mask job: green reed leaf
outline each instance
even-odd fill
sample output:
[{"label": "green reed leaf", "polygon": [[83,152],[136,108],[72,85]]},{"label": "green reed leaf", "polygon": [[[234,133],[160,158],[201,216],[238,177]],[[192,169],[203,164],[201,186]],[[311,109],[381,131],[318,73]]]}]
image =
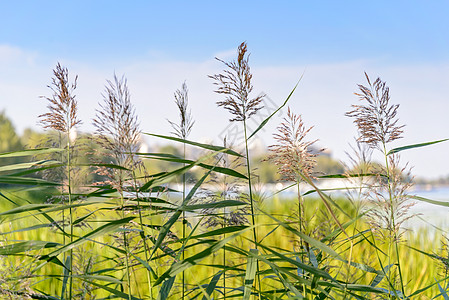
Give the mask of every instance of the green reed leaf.
[{"label": "green reed leaf", "polygon": [[100,275],[95,275],[85,274],[87,275],[81,274],[83,275],[73,275],[72,277],[81,279],[88,282],[91,280],[104,281],[118,284],[122,284],[124,283],[120,280],[116,278],[110,276]]},{"label": "green reed leaf", "polygon": [[64,263],[63,275],[63,279],[62,286],[61,295],[60,299],[64,299],[65,297],[67,286],[68,281],[69,277],[70,264],[71,256],[67,256],[67,257]]},{"label": "green reed leaf", "polygon": [[221,201],[209,203],[195,204],[185,206],[179,209],[181,209],[185,211],[192,211],[200,209],[207,209],[212,208],[216,209],[220,208],[229,207],[240,206],[247,205],[247,203],[241,201],[235,200],[225,200]]},{"label": "green reed leaf", "polygon": [[372,287],[376,287],[385,277],[391,267],[395,265],[394,264],[390,264],[383,268],[383,272],[381,274],[377,274],[375,278],[373,280],[370,285]]},{"label": "green reed leaf", "polygon": [[[206,295],[203,296],[202,300],[206,300],[209,298],[210,300],[210,297],[215,289],[220,278],[223,273],[224,272],[220,271],[218,273],[213,276],[210,282],[207,286],[206,291],[205,290]],[[207,295],[208,297],[205,296]]]},{"label": "green reed leaf", "polygon": [[445,300],[449,300],[449,294],[448,296],[446,289],[445,291],[437,281],[438,288],[440,292],[444,299]]},{"label": "green reed leaf", "polygon": [[47,260],[47,261],[51,258],[63,253],[80,245],[86,242],[90,239],[93,239],[97,237],[116,230],[121,226],[128,223],[136,217],[127,217],[125,218],[111,221],[95,229],[74,241],[46,255],[41,256],[40,260]]},{"label": "green reed leaf", "polygon": [[0,153],[0,158],[20,157],[25,156],[35,155],[52,153],[57,152],[65,151],[65,149],[57,148],[42,148],[38,149],[33,149],[17,151],[12,152]]},{"label": "green reed leaf", "polygon": [[[28,204],[17,207],[12,209],[5,212],[0,212],[0,216],[9,215],[14,215],[25,212],[30,212],[38,210],[38,214],[42,214],[50,212],[61,211],[69,208],[73,208],[91,205],[95,204],[104,203],[104,198],[99,200],[91,200],[73,204],[72,205],[50,204],[44,204],[46,203],[38,204]],[[45,210],[41,212],[40,210]]]},{"label": "green reed leaf", "polygon": [[40,161],[24,163],[20,163],[3,166],[0,167],[0,172],[12,171],[13,170],[28,169],[34,167],[41,166],[56,165],[61,166],[60,162],[53,160],[40,160]]},{"label": "green reed leaf", "polygon": [[282,105],[277,109],[269,116],[264,120],[261,123],[258,127],[248,138],[249,141],[258,131],[259,131],[265,126],[272,117],[278,113],[278,111],[282,109],[287,103],[291,97],[302,79],[304,74],[302,74],[300,78]]},{"label": "green reed leaf", "polygon": [[[154,245],[154,248],[151,255],[152,257],[154,254],[161,245],[167,234],[169,233],[170,229],[175,223],[178,219],[182,213],[182,209],[177,209],[170,218],[161,228],[157,239]],[[207,177],[208,177],[212,170],[211,170],[205,174],[195,185],[190,191],[183,201],[183,202],[180,207],[180,208],[184,208],[194,195],[198,189]]]},{"label": "green reed leaf", "polygon": [[48,248],[52,248],[60,246],[61,244],[54,242],[41,241],[35,240],[30,241],[20,242],[16,243],[7,245],[0,247],[0,255],[15,255],[21,253],[27,252],[28,251],[39,250]]},{"label": "green reed leaf", "polygon": [[192,239],[196,239],[200,238],[209,237],[213,236],[226,234],[229,233],[238,232],[238,231],[246,229],[248,226],[229,226],[227,227],[221,228],[214,230],[201,234],[197,235],[192,237]]},{"label": "green reed leaf", "polygon": [[247,259],[247,266],[246,273],[244,281],[244,289],[243,300],[249,300],[255,277],[257,269],[257,260],[255,256],[253,256],[258,254],[258,250],[256,249],[250,249],[250,254],[254,254],[253,255],[249,255]]},{"label": "green reed leaf", "polygon": [[428,142],[416,144],[404,146],[396,148],[393,149],[388,152],[387,155],[391,155],[391,154],[410,149],[422,147],[439,143],[449,140],[449,137],[448,139],[444,139],[435,141]]},{"label": "green reed leaf", "polygon": [[19,232],[24,232],[38,229],[52,227],[54,226],[51,224],[38,224],[33,226],[22,228],[8,232],[0,232],[0,235],[5,235],[14,233]]},{"label": "green reed leaf", "polygon": [[41,179],[35,178],[31,178],[15,176],[0,176],[0,183],[3,184],[25,185],[29,185],[48,186],[58,186],[62,185],[60,183],[52,182]]},{"label": "green reed leaf", "polygon": [[144,134],[152,136],[170,140],[187,144],[205,149],[224,153],[235,156],[242,157],[242,155],[232,150],[225,147],[220,146],[216,146],[207,144],[199,143],[179,138],[168,136],[154,134],[148,133],[142,133]]},{"label": "green reed leaf", "polygon": [[184,260],[175,263],[164,273],[155,281],[154,286],[158,285],[163,282],[163,281],[180,273],[192,266],[194,266],[207,257],[221,249],[230,241],[234,239],[242,234],[247,231],[252,229],[255,226],[250,226],[245,229],[234,234],[213,244],[209,247],[198,253]]},{"label": "green reed leaf", "polygon": [[365,173],[363,174],[339,174],[325,175],[319,176],[317,177],[321,179],[334,178],[340,178],[344,179],[348,178],[365,177],[369,177],[373,176],[377,177],[378,176],[387,177],[386,175],[382,174],[369,173]]},{"label": "green reed leaf", "polygon": [[164,282],[159,292],[158,298],[156,299],[161,300],[165,300],[168,298],[171,288],[172,288],[175,281],[176,276],[174,276],[165,281]]},{"label": "green reed leaf", "polygon": [[140,192],[151,191],[153,187],[169,182],[174,178],[183,174],[198,164],[200,162],[196,162],[196,163],[182,167],[171,172],[167,172],[160,175],[161,176],[155,177],[153,178],[144,184],[139,190]]},{"label": "green reed leaf", "polygon": [[19,205],[14,201],[5,195],[1,192],[0,193],[0,197],[1,197],[5,199],[9,202],[17,206]]},{"label": "green reed leaf", "polygon": [[[146,158],[155,159],[164,161],[180,163],[187,164],[193,164],[197,162],[190,160],[181,158],[173,155],[167,154],[161,153],[163,154],[157,153],[144,153],[146,154],[141,154]],[[220,173],[238,178],[247,179],[249,179],[244,175],[232,169],[216,166],[206,164],[202,163],[196,164],[201,167],[209,170],[214,169],[214,172]]]},{"label": "green reed leaf", "polygon": [[410,198],[420,201],[425,202],[436,205],[442,206],[449,207],[449,202],[445,201],[441,201],[435,200],[430,199],[418,196],[410,196]]},{"label": "green reed leaf", "polygon": [[89,164],[73,164],[73,166],[93,167],[104,167],[112,169],[117,169],[121,170],[130,171],[128,168],[118,165],[114,164],[98,163],[91,163]]},{"label": "green reed leaf", "polygon": [[[89,283],[107,291],[119,298],[126,299],[128,300],[129,299],[129,295],[116,289],[110,287],[106,285],[105,285],[90,281],[86,281]],[[142,299],[135,297],[131,295],[131,299],[134,300],[142,300]]]}]

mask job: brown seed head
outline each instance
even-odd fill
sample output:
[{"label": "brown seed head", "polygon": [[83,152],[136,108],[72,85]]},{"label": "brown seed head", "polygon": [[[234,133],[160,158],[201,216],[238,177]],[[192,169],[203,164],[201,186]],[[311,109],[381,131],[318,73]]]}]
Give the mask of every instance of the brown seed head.
[{"label": "brown seed head", "polygon": [[68,134],[72,128],[73,128],[82,122],[77,119],[77,102],[73,93],[76,88],[77,76],[72,84],[69,83],[68,69],[57,63],[56,67],[53,71],[54,76],[52,79],[52,83],[48,87],[53,91],[53,95],[50,97],[41,97],[48,100],[49,102],[48,106],[49,112],[38,116],[42,121],[40,121],[44,128],[51,128]]},{"label": "brown seed head", "polygon": [[298,181],[300,178],[300,173],[308,176],[311,176],[313,169],[316,164],[315,158],[318,154],[310,152],[310,147],[317,141],[305,141],[305,137],[312,127],[308,128],[305,127],[300,115],[296,115],[291,112],[290,108],[288,108],[287,116],[278,128],[278,132],[274,134],[274,138],[277,142],[277,144],[269,146],[269,149],[272,154],[268,155],[268,160],[272,161],[278,168],[280,173],[283,177],[283,179],[290,181]]},{"label": "brown seed head", "polygon": [[184,82],[180,91],[179,88],[175,93],[175,102],[179,110],[180,116],[180,122],[181,123],[177,124],[169,120],[169,124],[170,123],[174,130],[173,134],[178,137],[184,139],[189,135],[194,124],[190,111],[188,111],[188,91],[186,83]]},{"label": "brown seed head", "polygon": [[361,93],[354,93],[359,97],[361,101],[366,101],[366,105],[352,105],[353,110],[346,113],[346,116],[355,118],[354,122],[358,129],[360,135],[358,140],[367,144],[372,148],[379,148],[383,150],[381,146],[400,138],[402,133],[404,125],[398,125],[397,111],[400,105],[390,105],[389,100],[390,100],[389,89],[383,81],[378,77],[372,85],[367,73],[365,75],[369,86],[358,85]]},{"label": "brown seed head", "polygon": [[250,99],[250,94],[253,88],[251,81],[252,80],[252,76],[249,65],[249,55],[246,55],[247,50],[247,46],[244,41],[238,48],[238,56],[237,61],[227,62],[217,58],[216,59],[224,64],[227,68],[220,74],[209,76],[211,79],[215,80],[215,83],[218,87],[215,92],[226,96],[225,100],[217,102],[217,105],[226,108],[234,117],[229,120],[232,121],[243,121],[249,118],[259,110],[262,108],[261,103],[265,95],[262,94],[255,98]]},{"label": "brown seed head", "polygon": [[[138,119],[135,113],[135,110],[130,100],[130,95],[126,80],[123,76],[120,80],[115,74],[113,82],[108,80],[103,97],[103,102],[96,114],[96,118],[93,120],[93,124],[96,129],[95,134],[96,140],[100,145],[107,152],[106,155],[112,158],[114,163],[120,166],[133,170],[140,165],[140,160],[133,153],[138,151],[140,132]],[[97,172],[103,175],[107,175],[114,170],[102,168]],[[112,181],[116,180],[116,175],[110,174]]]}]

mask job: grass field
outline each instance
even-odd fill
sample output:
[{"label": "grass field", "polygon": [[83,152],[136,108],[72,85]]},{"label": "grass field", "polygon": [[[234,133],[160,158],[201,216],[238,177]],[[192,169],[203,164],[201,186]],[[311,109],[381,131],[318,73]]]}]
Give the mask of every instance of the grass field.
[{"label": "grass field", "polygon": [[[403,125],[399,124],[397,116],[399,105],[390,104],[389,89],[379,78],[372,82],[366,74],[367,85],[358,85],[360,102],[345,114],[353,119],[359,134],[353,149],[352,163],[342,174],[317,174],[314,170],[319,151],[313,150],[314,141],[308,140],[309,127],[290,109],[274,135],[275,144],[269,147],[270,153],[266,160],[277,169],[280,177],[298,192],[290,199],[258,194],[257,170],[252,167],[249,141],[278,111],[266,118],[255,131],[249,132],[245,122],[260,110],[264,95],[251,98],[252,85],[246,43],[241,43],[236,61],[224,62],[223,73],[209,76],[224,99],[216,103],[230,113],[231,121],[240,124],[245,141],[239,147],[227,144],[226,138],[221,145],[202,144],[188,139],[194,123],[188,107],[187,87],[183,85],[175,94],[175,102],[179,110],[180,122],[170,122],[174,135],[165,136],[141,132],[125,78],[116,77],[107,83],[94,122],[95,132],[86,139],[76,138],[77,106],[74,94],[77,82],[70,82],[67,69],[58,64],[55,69],[48,104],[49,112],[40,116],[40,123],[51,132],[39,147],[0,154],[3,163],[0,169],[0,297],[7,299],[304,299],[448,299],[448,253],[446,235],[429,226],[409,232],[404,226],[414,216],[409,212],[414,200],[438,207],[448,207],[447,202],[423,198],[410,194],[413,181],[408,169],[400,162],[400,153],[446,141],[442,140],[393,148],[389,144],[403,136]],[[143,134],[177,145],[180,154],[140,152],[140,139]],[[351,184],[336,197],[327,189],[320,189],[318,183],[322,180],[344,180]],[[146,167],[153,162],[168,164],[163,172],[151,173]],[[188,157],[187,147],[195,148],[203,154],[195,158]],[[380,163],[370,158],[375,151],[384,159]],[[201,170],[199,179],[189,175],[192,170]],[[278,109],[285,107],[296,86]]]}]

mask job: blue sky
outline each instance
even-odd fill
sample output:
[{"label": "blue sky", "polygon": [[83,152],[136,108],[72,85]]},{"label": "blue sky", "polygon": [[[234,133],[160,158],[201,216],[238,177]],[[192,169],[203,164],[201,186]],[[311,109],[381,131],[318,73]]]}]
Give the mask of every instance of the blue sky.
[{"label": "blue sky", "polygon": [[[85,121],[80,130],[91,130],[90,119],[94,114],[106,79],[110,79],[114,72],[127,76],[133,100],[141,115],[141,125],[145,131],[168,133],[166,118],[176,119],[172,94],[185,80],[189,86],[192,111],[197,120],[193,135],[196,139],[213,138],[226,127],[227,114],[214,106],[218,96],[213,93],[213,86],[207,76],[219,72],[223,68],[214,58],[232,59],[239,44],[246,40],[251,56],[255,92],[265,92],[276,103],[281,103],[304,72],[304,77],[290,104],[295,112],[300,113],[308,124],[315,126],[311,138],[319,138],[322,145],[332,150],[335,157],[342,159],[355,132],[351,122],[344,114],[357,99],[354,95],[358,83],[364,83],[363,71],[367,71],[371,77],[381,76],[391,88],[392,102],[401,104],[400,117],[407,126],[404,138],[397,145],[449,137],[447,115],[449,104],[447,93],[449,64],[449,2],[445,1],[275,1],[128,1],[5,1],[0,6],[0,110],[4,108],[19,130],[36,125],[36,116],[45,112],[45,103],[38,97],[50,93],[46,87],[50,82],[52,69],[58,60],[79,76],[78,96],[80,115]],[[448,144],[403,155],[415,167],[414,174],[435,177],[449,174]],[[273,121],[263,136],[267,141],[280,119]],[[429,154],[429,161],[423,161],[422,157]]]},{"label": "blue sky", "polygon": [[390,62],[420,62],[440,60],[449,58],[447,33],[444,29],[449,27],[448,13],[449,5],[448,1],[380,1],[364,4],[359,1],[227,1],[219,4],[215,1],[133,1],[125,3],[121,1],[8,1],[3,3],[0,23],[2,30],[1,40],[5,43],[37,51],[49,57],[66,57],[93,62],[140,58],[159,52],[168,58],[197,61],[244,41],[248,41],[261,63],[277,63],[337,61],[375,57]]}]

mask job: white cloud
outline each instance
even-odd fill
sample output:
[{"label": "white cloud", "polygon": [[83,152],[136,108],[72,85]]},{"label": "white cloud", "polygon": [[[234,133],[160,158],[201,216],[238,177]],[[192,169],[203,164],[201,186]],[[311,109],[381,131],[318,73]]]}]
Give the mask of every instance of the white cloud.
[{"label": "white cloud", "polygon": [[21,48],[8,45],[0,45],[0,66],[3,67],[17,64],[22,65],[33,65],[38,54],[22,50]]}]

